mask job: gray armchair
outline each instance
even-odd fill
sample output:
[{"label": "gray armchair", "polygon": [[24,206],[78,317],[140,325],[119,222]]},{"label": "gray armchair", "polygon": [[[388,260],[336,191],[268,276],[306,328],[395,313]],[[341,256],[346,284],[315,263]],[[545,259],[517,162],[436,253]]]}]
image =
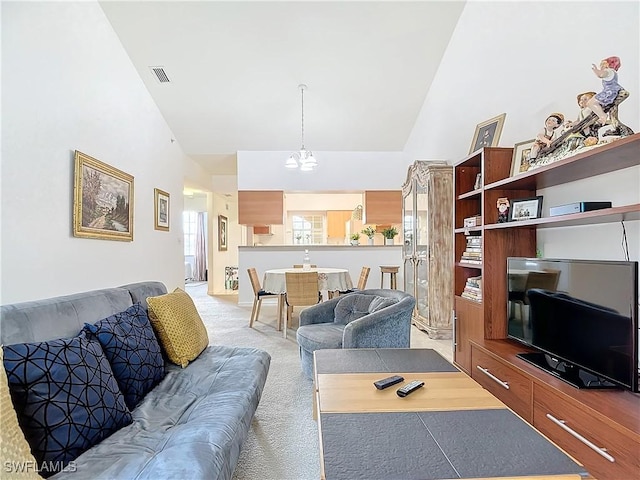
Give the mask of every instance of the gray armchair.
[{"label": "gray armchair", "polygon": [[313,362],[313,351],[320,349],[363,348],[408,348],[410,344],[410,331],[412,314],[415,304],[415,297],[399,290],[379,289],[368,289],[335,298],[303,310],[300,314],[300,325],[297,331],[297,340],[300,350],[302,371],[308,378],[312,378]]}]

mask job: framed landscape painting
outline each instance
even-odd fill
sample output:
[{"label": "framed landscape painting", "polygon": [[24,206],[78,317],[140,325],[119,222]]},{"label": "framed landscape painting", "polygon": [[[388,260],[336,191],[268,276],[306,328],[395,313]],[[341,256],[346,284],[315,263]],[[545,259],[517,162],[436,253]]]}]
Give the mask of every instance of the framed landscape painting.
[{"label": "framed landscape painting", "polygon": [[504,113],[495,117],[485,121],[477,125],[474,135],[469,153],[470,154],[484,147],[494,147],[498,145],[502,129],[505,121],[506,113]]},{"label": "framed landscape painting", "polygon": [[76,150],[75,156],[73,221],[73,235],[77,237],[124,241],[133,241],[133,209],[134,177],[90,156]]},{"label": "framed landscape painting", "polygon": [[154,190],[154,228],[157,230],[169,231],[169,221],[170,195],[166,192],[156,188]]}]

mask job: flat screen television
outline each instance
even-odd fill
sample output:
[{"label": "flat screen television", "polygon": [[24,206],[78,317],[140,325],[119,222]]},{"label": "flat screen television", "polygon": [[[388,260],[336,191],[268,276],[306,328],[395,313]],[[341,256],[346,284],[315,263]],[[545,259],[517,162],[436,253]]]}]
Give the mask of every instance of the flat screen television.
[{"label": "flat screen television", "polygon": [[517,354],[521,358],[579,388],[624,388],[637,392],[639,367],[638,340],[638,262],[552,259],[509,257],[507,261],[507,297],[508,337],[531,347],[537,351]]}]

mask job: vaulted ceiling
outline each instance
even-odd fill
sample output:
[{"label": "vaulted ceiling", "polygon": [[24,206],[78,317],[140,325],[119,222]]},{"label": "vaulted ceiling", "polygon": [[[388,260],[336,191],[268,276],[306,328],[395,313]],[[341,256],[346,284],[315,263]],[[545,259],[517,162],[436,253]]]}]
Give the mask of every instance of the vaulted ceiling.
[{"label": "vaulted ceiling", "polygon": [[[101,6],[143,81],[184,152],[213,174],[235,174],[236,152],[241,150],[288,151],[299,149],[301,142],[301,97],[298,85],[303,83],[308,86],[304,96],[305,145],[315,151],[396,151],[403,150],[463,8],[465,2],[426,1],[412,2],[341,2],[147,1],[103,1]],[[161,67],[170,81],[162,84],[151,67]]]}]

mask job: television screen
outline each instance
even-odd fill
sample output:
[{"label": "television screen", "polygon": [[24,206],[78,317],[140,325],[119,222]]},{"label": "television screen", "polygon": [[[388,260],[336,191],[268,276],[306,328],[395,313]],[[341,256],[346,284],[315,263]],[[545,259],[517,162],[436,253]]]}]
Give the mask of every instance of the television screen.
[{"label": "television screen", "polygon": [[539,353],[520,354],[522,358],[579,387],[592,388],[622,387],[638,391],[638,262],[619,261],[567,260],[508,257],[507,262],[507,296],[508,336],[536,349]]}]

